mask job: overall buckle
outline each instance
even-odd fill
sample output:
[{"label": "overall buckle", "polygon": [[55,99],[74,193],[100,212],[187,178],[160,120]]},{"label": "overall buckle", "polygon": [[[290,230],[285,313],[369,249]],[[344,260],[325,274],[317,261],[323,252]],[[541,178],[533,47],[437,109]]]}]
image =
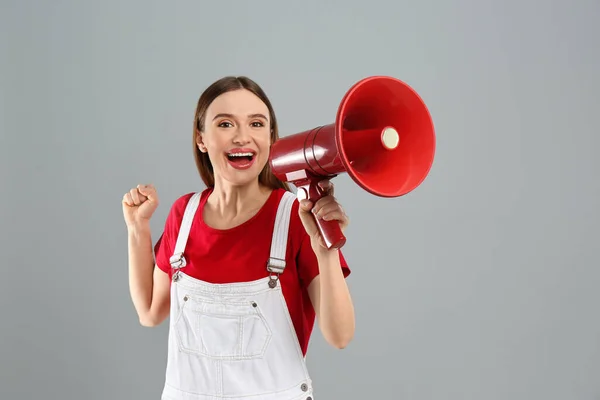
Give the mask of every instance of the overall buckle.
[{"label": "overall buckle", "polygon": [[182,253],[177,253],[170,257],[169,261],[172,268],[176,270],[174,274],[173,275],[173,281],[178,281],[180,276],[180,268],[184,268],[187,264],[186,260]]},{"label": "overall buckle", "polygon": [[270,288],[274,288],[277,284],[278,279],[280,274],[284,271],[286,265],[285,260],[280,258],[270,257],[267,263],[267,269],[269,273],[269,280],[268,284]]}]

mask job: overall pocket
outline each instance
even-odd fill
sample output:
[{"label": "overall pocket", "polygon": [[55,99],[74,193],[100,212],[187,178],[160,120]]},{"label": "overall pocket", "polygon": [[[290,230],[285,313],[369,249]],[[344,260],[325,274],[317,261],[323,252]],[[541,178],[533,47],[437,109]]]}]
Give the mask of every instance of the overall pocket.
[{"label": "overall pocket", "polygon": [[251,300],[244,301],[232,300],[222,300],[194,295],[187,295],[183,297],[183,301],[174,325],[176,336],[180,350],[189,354],[213,359],[230,360],[239,360],[259,358],[263,356],[271,340],[272,333],[257,303]]}]

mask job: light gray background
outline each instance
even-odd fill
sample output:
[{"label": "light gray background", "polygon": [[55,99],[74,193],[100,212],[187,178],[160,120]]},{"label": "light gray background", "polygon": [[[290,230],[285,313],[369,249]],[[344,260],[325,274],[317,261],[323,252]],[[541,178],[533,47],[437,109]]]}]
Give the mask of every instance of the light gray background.
[{"label": "light gray background", "polygon": [[276,107],[283,135],[333,121],[340,98],[354,82],[369,75],[391,75],[410,83],[428,103],[436,125],[438,145],[434,168],[423,185],[406,197],[386,200],[367,195],[345,176],[336,179],[338,197],[352,218],[345,252],[353,270],[351,284],[358,320],[356,339],[345,351],[330,349],[316,330],[308,359],[319,399],[494,400],[600,400],[600,263],[598,258],[600,181],[598,121],[600,54],[600,4],[596,1],[338,1],[318,2],[248,1],[2,1],[0,77],[1,187],[0,398],[8,400],[51,399],[158,399],[162,387],[166,356],[167,324],[153,330],[140,327],[129,297],[125,227],[120,202],[124,192],[141,181],[156,183],[163,203],[152,220],[156,240],[172,201],[185,192],[202,189],[190,150],[192,118],[198,95],[211,82],[227,74],[246,74],[262,84]]}]

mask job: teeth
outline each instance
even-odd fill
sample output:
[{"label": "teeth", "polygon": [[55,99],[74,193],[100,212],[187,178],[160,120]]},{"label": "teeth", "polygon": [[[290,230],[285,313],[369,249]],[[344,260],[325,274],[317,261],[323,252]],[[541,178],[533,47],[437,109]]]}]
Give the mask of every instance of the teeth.
[{"label": "teeth", "polygon": [[228,153],[228,156],[233,157],[252,157],[253,155],[253,153]]}]

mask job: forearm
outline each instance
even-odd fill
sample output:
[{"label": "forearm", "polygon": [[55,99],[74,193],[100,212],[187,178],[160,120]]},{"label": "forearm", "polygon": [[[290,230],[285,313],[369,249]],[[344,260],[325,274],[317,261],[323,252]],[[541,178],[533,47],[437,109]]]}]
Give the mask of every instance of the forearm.
[{"label": "forearm", "polygon": [[339,253],[336,251],[331,251],[318,255],[319,268],[320,272],[319,311],[320,318],[319,322],[320,328],[324,336],[329,343],[338,348],[344,348],[353,338],[355,327],[355,320],[354,309],[349,289],[346,282],[340,263]]},{"label": "forearm", "polygon": [[130,294],[135,308],[141,320],[144,320],[150,311],[152,302],[154,261],[151,234],[149,223],[145,225],[129,228],[128,233],[129,280]]}]

